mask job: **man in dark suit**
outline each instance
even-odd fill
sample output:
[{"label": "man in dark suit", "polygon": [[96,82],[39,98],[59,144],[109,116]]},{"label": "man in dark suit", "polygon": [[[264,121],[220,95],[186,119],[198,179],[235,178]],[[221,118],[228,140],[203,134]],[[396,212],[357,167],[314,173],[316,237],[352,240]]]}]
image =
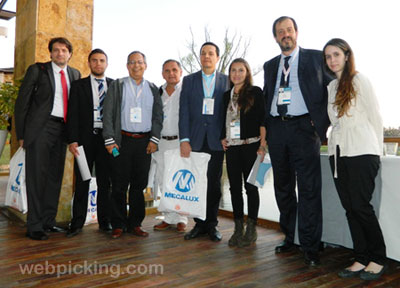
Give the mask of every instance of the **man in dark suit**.
[{"label": "man in dark suit", "polygon": [[63,232],[63,230],[56,226],[55,218],[56,216],[64,168],[66,149],[65,125],[68,105],[68,93],[71,82],[80,78],[80,72],[68,66],[68,62],[72,55],[73,49],[71,43],[65,38],[60,37],[51,39],[48,46],[51,62],[33,64],[28,68],[19,92],[15,107],[16,134],[20,144],[26,151],[26,180],[28,205],[27,226],[27,236],[35,240],[45,240],[49,238],[45,232]]},{"label": "man in dark suit", "polygon": [[[284,16],[277,19],[273,25],[273,34],[283,53],[264,64],[264,90],[267,106],[267,118],[266,122],[268,147],[274,173],[274,182],[275,194],[280,213],[280,226],[285,235],[285,241],[275,248],[276,253],[291,251],[294,247],[294,240],[296,220],[298,214],[298,230],[299,240],[304,252],[305,262],[310,266],[318,265],[320,261],[318,254],[322,232],[321,181],[320,152],[321,139],[324,140],[329,123],[327,112],[327,85],[331,79],[324,71],[322,51],[303,49],[297,45],[297,25],[294,19]],[[298,202],[296,196],[296,181],[298,190]]]},{"label": "man in dark suit", "polygon": [[220,180],[222,173],[222,166],[224,154],[220,139],[221,132],[223,125],[223,94],[229,87],[228,77],[216,71],[216,65],[219,60],[219,49],[217,45],[211,42],[205,42],[200,49],[200,58],[202,70],[184,77],[183,81],[180,101],[179,120],[179,132],[181,155],[183,157],[189,157],[191,151],[209,153],[211,158],[208,164],[207,179],[207,212],[205,221],[195,218],[196,223],[195,227],[183,237],[188,240],[198,237],[199,235],[207,233],[212,241],[219,241],[223,238],[216,227],[218,223],[217,217],[221,195],[221,185]]},{"label": "man in dark suit", "polygon": [[[108,59],[106,53],[100,49],[95,49],[88,55],[88,63],[91,73],[88,77],[73,82],[71,87],[68,114],[67,117],[67,126],[69,149],[75,157],[79,156],[78,147],[82,144],[90,171],[95,167],[97,188],[97,217],[99,225],[99,229],[103,231],[111,231],[110,217],[111,209],[111,200],[110,196],[111,192],[111,157],[105,148],[102,133],[103,128],[102,115],[103,103],[106,96],[107,87],[111,84],[112,79],[105,77],[105,71],[108,65]],[[74,171],[75,171],[76,182],[73,203],[73,210],[71,223],[67,233],[67,237],[71,237],[80,233],[86,219],[88,200],[89,186],[90,180],[83,181],[81,175],[78,165],[75,163]]]}]

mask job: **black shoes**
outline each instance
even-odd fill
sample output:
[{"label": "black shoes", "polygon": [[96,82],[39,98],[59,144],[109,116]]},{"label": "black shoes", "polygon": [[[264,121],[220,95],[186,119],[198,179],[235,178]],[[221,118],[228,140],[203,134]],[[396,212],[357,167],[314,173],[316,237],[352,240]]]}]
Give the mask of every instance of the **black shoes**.
[{"label": "black shoes", "polygon": [[379,279],[386,270],[387,270],[388,266],[386,265],[384,265],[379,273],[375,273],[368,271],[362,270],[360,273],[360,278],[363,280],[372,281],[370,280],[375,280]]},{"label": "black shoes", "polygon": [[353,271],[346,269],[344,269],[338,272],[338,276],[341,278],[347,278],[356,277],[360,275],[360,273],[364,270],[362,269],[357,271]]},{"label": "black shoes", "polygon": [[216,227],[211,228],[208,232],[208,234],[210,238],[213,242],[218,242],[222,240],[222,236],[219,231],[218,231]]},{"label": "black shoes", "polygon": [[304,252],[304,260],[306,264],[312,267],[314,267],[320,265],[320,260],[318,252],[315,252],[308,251]]},{"label": "black shoes", "polygon": [[71,238],[69,237],[73,237],[79,234],[80,232],[81,234],[82,229],[80,228],[69,228],[66,234],[66,237]]},{"label": "black shoes", "polygon": [[65,229],[57,226],[51,226],[53,227],[49,227],[45,228],[46,233],[47,232],[58,233],[65,233],[66,231]]},{"label": "black shoes", "polygon": [[186,240],[190,240],[198,237],[203,234],[205,234],[205,231],[201,228],[196,225],[195,225],[193,229],[184,235],[184,239]]},{"label": "black shoes", "polygon": [[186,240],[190,240],[198,237],[205,234],[208,234],[209,238],[214,242],[218,242],[222,240],[222,237],[220,233],[216,227],[210,228],[207,232],[204,228],[198,227],[200,226],[195,225],[195,227],[189,232],[185,234],[184,239]]},{"label": "black shoes", "polygon": [[26,237],[28,237],[33,240],[47,240],[49,238],[47,234],[42,231],[35,231],[31,232],[27,232],[26,234]]},{"label": "black shoes", "polygon": [[290,242],[284,241],[279,244],[279,245],[275,247],[275,253],[284,253],[293,251],[294,247],[295,249],[295,244]]}]

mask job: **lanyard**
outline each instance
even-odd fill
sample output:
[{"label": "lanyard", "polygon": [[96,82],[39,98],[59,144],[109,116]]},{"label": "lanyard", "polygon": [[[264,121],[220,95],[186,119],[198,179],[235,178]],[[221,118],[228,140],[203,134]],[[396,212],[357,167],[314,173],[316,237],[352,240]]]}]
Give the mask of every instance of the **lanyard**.
[{"label": "lanyard", "polygon": [[237,114],[238,104],[237,102],[236,105],[234,105],[233,100],[234,90],[234,86],[231,91],[231,96],[230,94],[231,98],[230,96],[231,100],[231,106],[235,113]]},{"label": "lanyard", "polygon": [[216,75],[214,73],[214,75],[209,86],[207,86],[207,84],[204,78],[205,78],[202,74],[202,79],[204,87],[206,91],[205,99],[206,98],[212,98],[212,93],[211,93],[213,88],[215,84],[216,79]]},{"label": "lanyard", "polygon": [[132,91],[135,97],[136,101],[136,103],[137,103],[140,97],[143,90],[144,84],[144,79],[141,85],[141,87],[138,93],[136,95],[136,90],[135,90],[133,85],[132,83],[133,79],[129,78],[128,81],[130,85]]},{"label": "lanyard", "polygon": [[283,62],[284,62],[284,57],[281,57],[281,64],[283,68],[283,70],[282,71],[285,77],[285,83],[287,83],[287,79],[291,69],[291,65],[297,57],[299,52],[299,47],[297,47],[296,50],[295,54],[293,55],[292,59],[289,60],[289,67],[286,71],[286,67],[285,69]]}]

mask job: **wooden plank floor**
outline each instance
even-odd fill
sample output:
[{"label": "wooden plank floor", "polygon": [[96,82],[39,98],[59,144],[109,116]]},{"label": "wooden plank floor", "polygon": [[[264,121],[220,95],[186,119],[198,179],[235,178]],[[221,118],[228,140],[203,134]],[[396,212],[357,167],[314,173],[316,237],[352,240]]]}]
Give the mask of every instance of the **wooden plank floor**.
[{"label": "wooden plank floor", "polygon": [[[87,226],[81,234],[72,238],[67,238],[62,234],[51,234],[49,241],[34,241],[24,237],[25,229],[22,224],[12,222],[0,213],[0,287],[176,287],[391,287],[400,287],[400,263],[391,261],[388,272],[378,281],[365,282],[359,279],[340,279],[336,272],[350,263],[351,251],[347,249],[328,247],[321,255],[322,266],[315,268],[310,268],[304,264],[300,250],[283,255],[275,255],[274,248],[284,237],[279,231],[258,227],[258,239],[256,245],[242,249],[228,247],[227,242],[233,230],[233,222],[230,218],[220,217],[219,227],[224,239],[219,243],[213,243],[205,237],[185,242],[182,235],[173,230],[158,232],[151,229],[158,221],[154,215],[148,215],[142,225],[150,232],[149,238],[141,238],[125,233],[122,238],[114,240],[109,235],[99,232],[96,225]],[[21,268],[32,269],[30,273],[21,271]],[[190,221],[189,229],[194,223]]]}]

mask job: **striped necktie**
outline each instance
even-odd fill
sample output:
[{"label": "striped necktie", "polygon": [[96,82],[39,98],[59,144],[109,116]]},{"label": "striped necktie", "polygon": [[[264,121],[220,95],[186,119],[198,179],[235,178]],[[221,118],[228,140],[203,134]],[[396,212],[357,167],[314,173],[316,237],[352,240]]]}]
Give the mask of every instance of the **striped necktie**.
[{"label": "striped necktie", "polygon": [[104,80],[105,79],[97,79],[95,78],[99,85],[98,86],[99,104],[99,111],[101,121],[103,117],[103,105],[106,93],[105,89]]}]

